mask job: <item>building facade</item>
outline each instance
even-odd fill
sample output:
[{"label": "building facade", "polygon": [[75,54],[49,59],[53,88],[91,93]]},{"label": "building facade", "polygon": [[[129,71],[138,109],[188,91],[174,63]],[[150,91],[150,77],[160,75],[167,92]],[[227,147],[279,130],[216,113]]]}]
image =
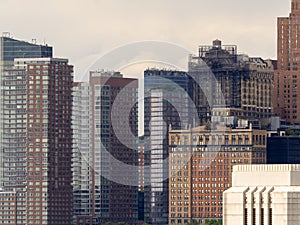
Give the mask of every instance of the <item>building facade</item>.
[{"label": "building facade", "polygon": [[71,110],[72,99],[71,92],[73,77],[73,67],[68,64],[68,60],[52,58],[52,47],[18,40],[11,38],[9,34],[5,34],[0,39],[0,122],[0,178],[1,184],[0,203],[3,207],[0,214],[0,224],[7,224],[70,224],[72,211],[71,160],[72,145]]},{"label": "building facade", "polygon": [[221,40],[214,40],[212,46],[199,46],[199,55],[195,56],[190,56],[189,63],[188,73],[195,81],[193,91],[193,99],[198,111],[200,125],[204,125],[208,122],[215,121],[223,122],[223,117],[234,116],[242,119],[253,120],[259,120],[260,126],[267,126],[269,122],[269,118],[273,115],[273,102],[272,98],[273,90],[273,76],[274,74],[272,61],[259,58],[249,57],[246,55],[238,55],[237,50],[237,46],[233,45],[222,45]]},{"label": "building facade", "polygon": [[169,125],[181,129],[189,124],[189,94],[190,88],[189,78],[186,72],[165,70],[159,70],[153,69],[144,71],[145,88],[144,133],[144,146],[145,156],[144,160],[145,206],[145,222],[155,225],[164,225],[168,224],[169,197],[169,181],[168,177],[169,173],[168,156],[169,158],[168,143],[168,133]]},{"label": "building facade", "polygon": [[17,224],[39,225],[44,224],[70,224],[72,220],[72,171],[71,167],[72,151],[72,130],[71,123],[73,68],[66,59],[48,58],[20,58],[14,60],[14,66],[4,68],[2,75],[2,91],[3,95],[2,114],[3,118],[2,145],[3,151],[2,156],[3,186],[3,192],[9,192],[12,200],[13,195],[16,202],[17,214],[10,213],[11,221],[7,220],[7,225],[17,220]]},{"label": "building facade", "polygon": [[284,17],[278,18],[277,25],[277,69],[274,76],[274,105],[275,113],[283,119],[292,124],[300,124],[300,111],[298,107],[300,103],[300,97],[298,92],[300,84],[300,71],[299,67],[300,55],[299,30],[298,28],[300,24],[299,18],[300,14],[300,0],[291,0],[291,12],[289,17]]},{"label": "building facade", "polygon": [[[135,79],[123,78],[123,75],[118,72],[95,71],[90,73],[89,82],[74,83],[73,125],[74,131],[73,173],[74,197],[74,218],[73,223],[78,225],[85,224],[93,225],[108,222],[125,222],[129,224],[137,224],[138,220],[138,144],[136,141],[138,134],[137,96],[138,86],[138,81]],[[131,170],[127,169],[126,165],[132,165]],[[115,104],[117,98],[119,98],[119,103]]]},{"label": "building facade", "polygon": [[[1,148],[0,159],[0,177],[1,187],[8,187],[15,188],[18,186],[22,189],[25,185],[25,175],[24,168],[26,168],[24,150],[24,144],[25,140],[22,140],[23,144],[18,146],[11,146],[11,149],[8,145],[9,150],[5,148],[7,137],[5,134],[9,128],[3,124],[8,122],[10,112],[13,113],[5,104],[10,104],[9,100],[18,98],[18,102],[15,102],[14,107],[17,108],[17,105],[23,105],[22,108],[16,109],[14,117],[20,119],[22,119],[25,124],[24,118],[26,118],[25,106],[26,96],[26,72],[24,69],[18,70],[18,68],[11,69],[15,65],[14,59],[23,58],[41,58],[52,57],[52,47],[34,44],[10,38],[9,35],[0,37],[0,86],[1,90],[0,101],[0,144]],[[15,155],[18,151],[21,151],[19,157],[18,168],[7,170],[5,164],[9,158],[15,157]],[[16,182],[15,177],[19,177],[23,180]],[[24,134],[19,134],[24,137],[25,130],[21,131],[18,131]],[[12,71],[4,73],[4,70],[9,69]],[[15,91],[5,91],[14,88],[15,88]],[[11,93],[15,93],[10,96],[5,96]],[[8,116],[4,117],[4,110],[6,110],[5,114]],[[11,76],[7,74],[11,72]]]},{"label": "building facade", "polygon": [[239,128],[219,127],[209,130],[204,126],[182,130],[169,130],[169,152],[170,156],[169,173],[170,178],[169,187],[169,224],[185,224],[195,220],[201,224],[210,219],[222,220],[222,196],[224,191],[231,187],[232,175],[231,177],[232,166],[240,164],[250,164],[265,163],[266,143],[267,132],[264,130],[255,130],[250,127]]},{"label": "building facade", "polygon": [[295,225],[299,224],[300,214],[299,208],[300,206],[300,164],[280,164],[278,165],[246,165],[234,166],[233,171],[233,176],[232,187],[224,192],[223,207],[223,225],[230,225],[235,224],[244,225],[262,225],[266,224],[279,225]]}]

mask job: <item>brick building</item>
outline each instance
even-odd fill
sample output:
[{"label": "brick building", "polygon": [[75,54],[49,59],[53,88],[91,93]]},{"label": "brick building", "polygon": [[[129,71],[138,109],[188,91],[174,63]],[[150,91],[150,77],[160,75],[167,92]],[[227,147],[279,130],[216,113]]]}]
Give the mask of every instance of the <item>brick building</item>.
[{"label": "brick building", "polygon": [[[96,225],[108,222],[124,222],[134,225],[138,224],[138,146],[136,140],[138,133],[138,117],[137,113],[138,83],[137,79],[124,78],[120,72],[108,71],[91,71],[88,82],[74,83],[73,126],[74,131],[73,172],[74,224],[81,225],[83,224]],[[118,98],[121,102],[115,103]]]},{"label": "brick building", "polygon": [[15,216],[18,224],[36,225],[47,224],[70,224],[72,220],[72,209],[73,205],[72,198],[72,129],[71,125],[73,70],[73,66],[69,65],[67,59],[49,58],[23,58],[14,60],[14,66],[3,70],[3,116],[3,147],[6,154],[3,155],[4,187],[5,192],[11,192],[11,198],[18,199],[18,210]]},{"label": "brick building", "polygon": [[169,224],[185,224],[190,221],[195,220],[202,224],[208,219],[213,219],[222,220],[222,195],[224,191],[231,187],[232,178],[231,174],[233,165],[265,163],[267,131],[263,130],[255,130],[251,127],[239,128],[216,127],[214,130],[208,130],[205,126],[184,130],[169,130],[169,153],[170,157],[169,172],[170,179],[169,186]]},{"label": "brick building", "polygon": [[277,68],[275,72],[274,79],[274,106],[275,114],[279,116],[283,119],[292,124],[300,124],[300,109],[299,111],[300,99],[299,91],[300,83],[300,50],[299,33],[300,19],[299,21],[300,13],[300,0],[292,0],[291,5],[291,12],[289,17],[284,17],[278,18],[277,27],[278,25],[277,44]]}]

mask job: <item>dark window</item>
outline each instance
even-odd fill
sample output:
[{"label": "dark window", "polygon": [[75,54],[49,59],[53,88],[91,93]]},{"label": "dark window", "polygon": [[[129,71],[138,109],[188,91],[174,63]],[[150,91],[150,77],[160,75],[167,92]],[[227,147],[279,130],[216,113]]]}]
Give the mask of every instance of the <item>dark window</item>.
[{"label": "dark window", "polygon": [[256,209],[254,208],[252,212],[253,212],[252,217],[253,225],[256,225]]},{"label": "dark window", "polygon": [[269,211],[269,225],[270,225],[274,224],[272,222],[273,219],[272,218],[272,208],[270,208]]},{"label": "dark window", "polygon": [[247,225],[248,225],[248,211],[246,207],[244,210],[244,224]]}]

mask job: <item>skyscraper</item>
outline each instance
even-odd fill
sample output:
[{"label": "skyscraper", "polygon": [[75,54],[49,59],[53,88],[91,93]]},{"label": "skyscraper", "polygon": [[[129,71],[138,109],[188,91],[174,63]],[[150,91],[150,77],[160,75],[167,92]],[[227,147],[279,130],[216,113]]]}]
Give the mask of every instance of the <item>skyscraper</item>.
[{"label": "skyscraper", "polygon": [[277,68],[275,72],[274,79],[274,105],[275,113],[283,119],[292,124],[300,124],[300,109],[299,111],[300,99],[299,91],[300,83],[300,43],[299,39],[300,13],[300,0],[291,0],[291,12],[289,17],[278,18],[277,27],[278,25],[277,44]]},{"label": "skyscraper", "polygon": [[[2,142],[3,143],[4,120],[3,116],[4,116],[3,110],[4,98],[4,92],[3,94],[5,84],[3,75],[4,69],[12,67],[14,64],[14,59],[19,58],[37,58],[52,57],[52,47],[39,45],[13,39],[7,36],[0,37],[0,72],[1,92],[0,99],[1,97],[0,106],[0,139],[1,153],[5,152],[4,151]],[[3,184],[4,178],[7,174],[5,170],[0,170],[0,177],[1,187]],[[0,154],[0,162],[4,164],[4,158],[2,157],[8,156],[4,154]],[[12,176],[10,176],[5,179],[8,180],[12,179]],[[3,165],[0,167],[3,168]]]},{"label": "skyscraper", "polygon": [[[122,74],[118,72],[92,71],[87,82],[75,83],[74,88],[73,123],[75,147],[74,145],[73,159],[74,211],[74,224],[90,224],[88,225],[100,224],[104,222],[124,222],[135,225],[138,221],[138,144],[137,140],[138,130],[137,100],[138,82],[136,79],[124,78]],[[129,164],[132,169],[127,169]]]},{"label": "skyscraper", "polygon": [[144,71],[145,87],[145,124],[144,139],[145,157],[144,161],[145,169],[145,174],[144,178],[145,186],[145,221],[154,225],[163,225],[168,224],[169,186],[169,163],[168,159],[169,155],[168,148],[168,130],[170,125],[179,129],[188,126],[189,122],[189,106],[190,80],[186,72],[179,71],[159,70],[153,69]]},{"label": "skyscraper", "polygon": [[[19,174],[15,174],[12,176],[13,171],[11,169],[8,175],[7,170],[4,169],[5,158],[10,157],[5,152],[3,143],[5,140],[3,136],[3,132],[5,131],[4,122],[9,117],[5,118],[3,113],[5,100],[5,96],[4,89],[11,89],[8,87],[14,83],[8,84],[9,81],[5,81],[4,75],[3,74],[5,69],[10,68],[14,65],[14,59],[19,58],[37,58],[52,57],[52,47],[39,45],[13,39],[8,36],[2,36],[0,39],[0,85],[1,89],[0,102],[0,147],[1,145],[0,163],[2,163],[0,171],[0,178],[1,186],[5,186],[3,182],[7,182],[15,180],[13,177],[16,176],[24,176],[24,171]],[[16,95],[20,95],[18,99],[22,98],[21,95],[25,96],[24,90],[16,90]],[[21,75],[26,73],[23,71],[18,71]],[[23,108],[23,111],[18,111],[19,114],[25,113]],[[8,186],[15,186],[12,183]],[[17,117],[22,118],[22,114]],[[25,167],[25,164],[20,167]],[[22,85],[21,87],[25,89]],[[14,79],[13,77],[10,79]]]},{"label": "skyscraper", "polygon": [[52,59],[52,47],[38,45],[17,40],[7,37],[1,37],[0,49],[1,55],[0,73],[1,89],[0,122],[1,137],[0,142],[1,149],[0,154],[0,178],[1,182],[0,201],[1,205],[6,206],[0,213],[0,224],[28,224],[32,225],[51,224],[71,224],[72,206],[71,165],[72,149],[71,110],[72,100],[71,96],[73,76],[73,67],[68,64],[68,59]]},{"label": "skyscraper", "polygon": [[[71,168],[72,146],[72,134],[71,121],[72,99],[73,67],[69,65],[67,59],[45,58],[23,58],[15,60],[13,68],[5,68],[2,75],[3,83],[3,135],[2,143],[3,151],[2,155],[3,181],[3,191],[8,192],[13,196],[20,196],[16,203],[18,207],[17,214],[10,212],[12,219],[16,219],[17,224],[39,225],[44,224],[70,224],[72,217],[72,172]],[[3,224],[9,223],[9,217],[7,221]]]}]

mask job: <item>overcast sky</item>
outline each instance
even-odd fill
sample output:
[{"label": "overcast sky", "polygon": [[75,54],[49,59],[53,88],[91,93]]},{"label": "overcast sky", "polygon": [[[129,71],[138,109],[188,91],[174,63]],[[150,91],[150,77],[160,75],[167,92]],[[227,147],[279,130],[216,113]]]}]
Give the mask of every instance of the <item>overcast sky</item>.
[{"label": "overcast sky", "polygon": [[[0,0],[0,31],[5,32],[9,31],[14,38],[30,41],[35,38],[38,43],[46,43],[54,47],[55,56],[68,58],[75,67],[76,80],[81,80],[94,63],[102,59],[104,54],[111,53],[102,61],[116,60],[109,63],[118,62],[128,54],[133,60],[136,54],[141,54],[142,63],[134,64],[134,60],[121,63],[120,70],[126,77],[142,77],[144,68],[158,65],[150,60],[165,62],[167,58],[173,59],[168,63],[177,66],[174,68],[186,69],[187,64],[185,56],[189,53],[197,53],[198,45],[210,45],[213,39],[221,39],[224,44],[233,44],[238,46],[239,53],[245,53],[251,56],[260,56],[264,58],[276,59],[276,25],[277,17],[288,16],[290,9],[290,0],[46,0]],[[148,40],[162,42],[133,45],[132,43],[141,43]],[[116,69],[114,68],[103,68],[101,63],[96,64],[96,68],[103,69]],[[140,100],[143,92],[142,80],[140,80]],[[140,116],[140,133],[142,133],[143,120]],[[140,114],[141,116],[143,108],[141,100]],[[120,45],[127,47],[119,49]],[[169,45],[160,43],[169,43]]]},{"label": "overcast sky", "polygon": [[75,76],[80,76],[89,64],[101,55],[119,46],[134,42],[146,40],[154,40],[172,43],[179,45],[191,52],[196,53],[198,45],[211,44],[212,39],[220,38],[224,44],[237,44],[239,52],[248,54],[252,56],[261,56],[265,58],[276,58],[276,21],[278,16],[288,16],[290,9],[290,0],[152,0],[29,0],[0,0],[0,31],[9,31],[13,37],[29,41],[34,38],[40,43],[46,42],[54,47],[55,56],[68,58],[75,66]]}]

